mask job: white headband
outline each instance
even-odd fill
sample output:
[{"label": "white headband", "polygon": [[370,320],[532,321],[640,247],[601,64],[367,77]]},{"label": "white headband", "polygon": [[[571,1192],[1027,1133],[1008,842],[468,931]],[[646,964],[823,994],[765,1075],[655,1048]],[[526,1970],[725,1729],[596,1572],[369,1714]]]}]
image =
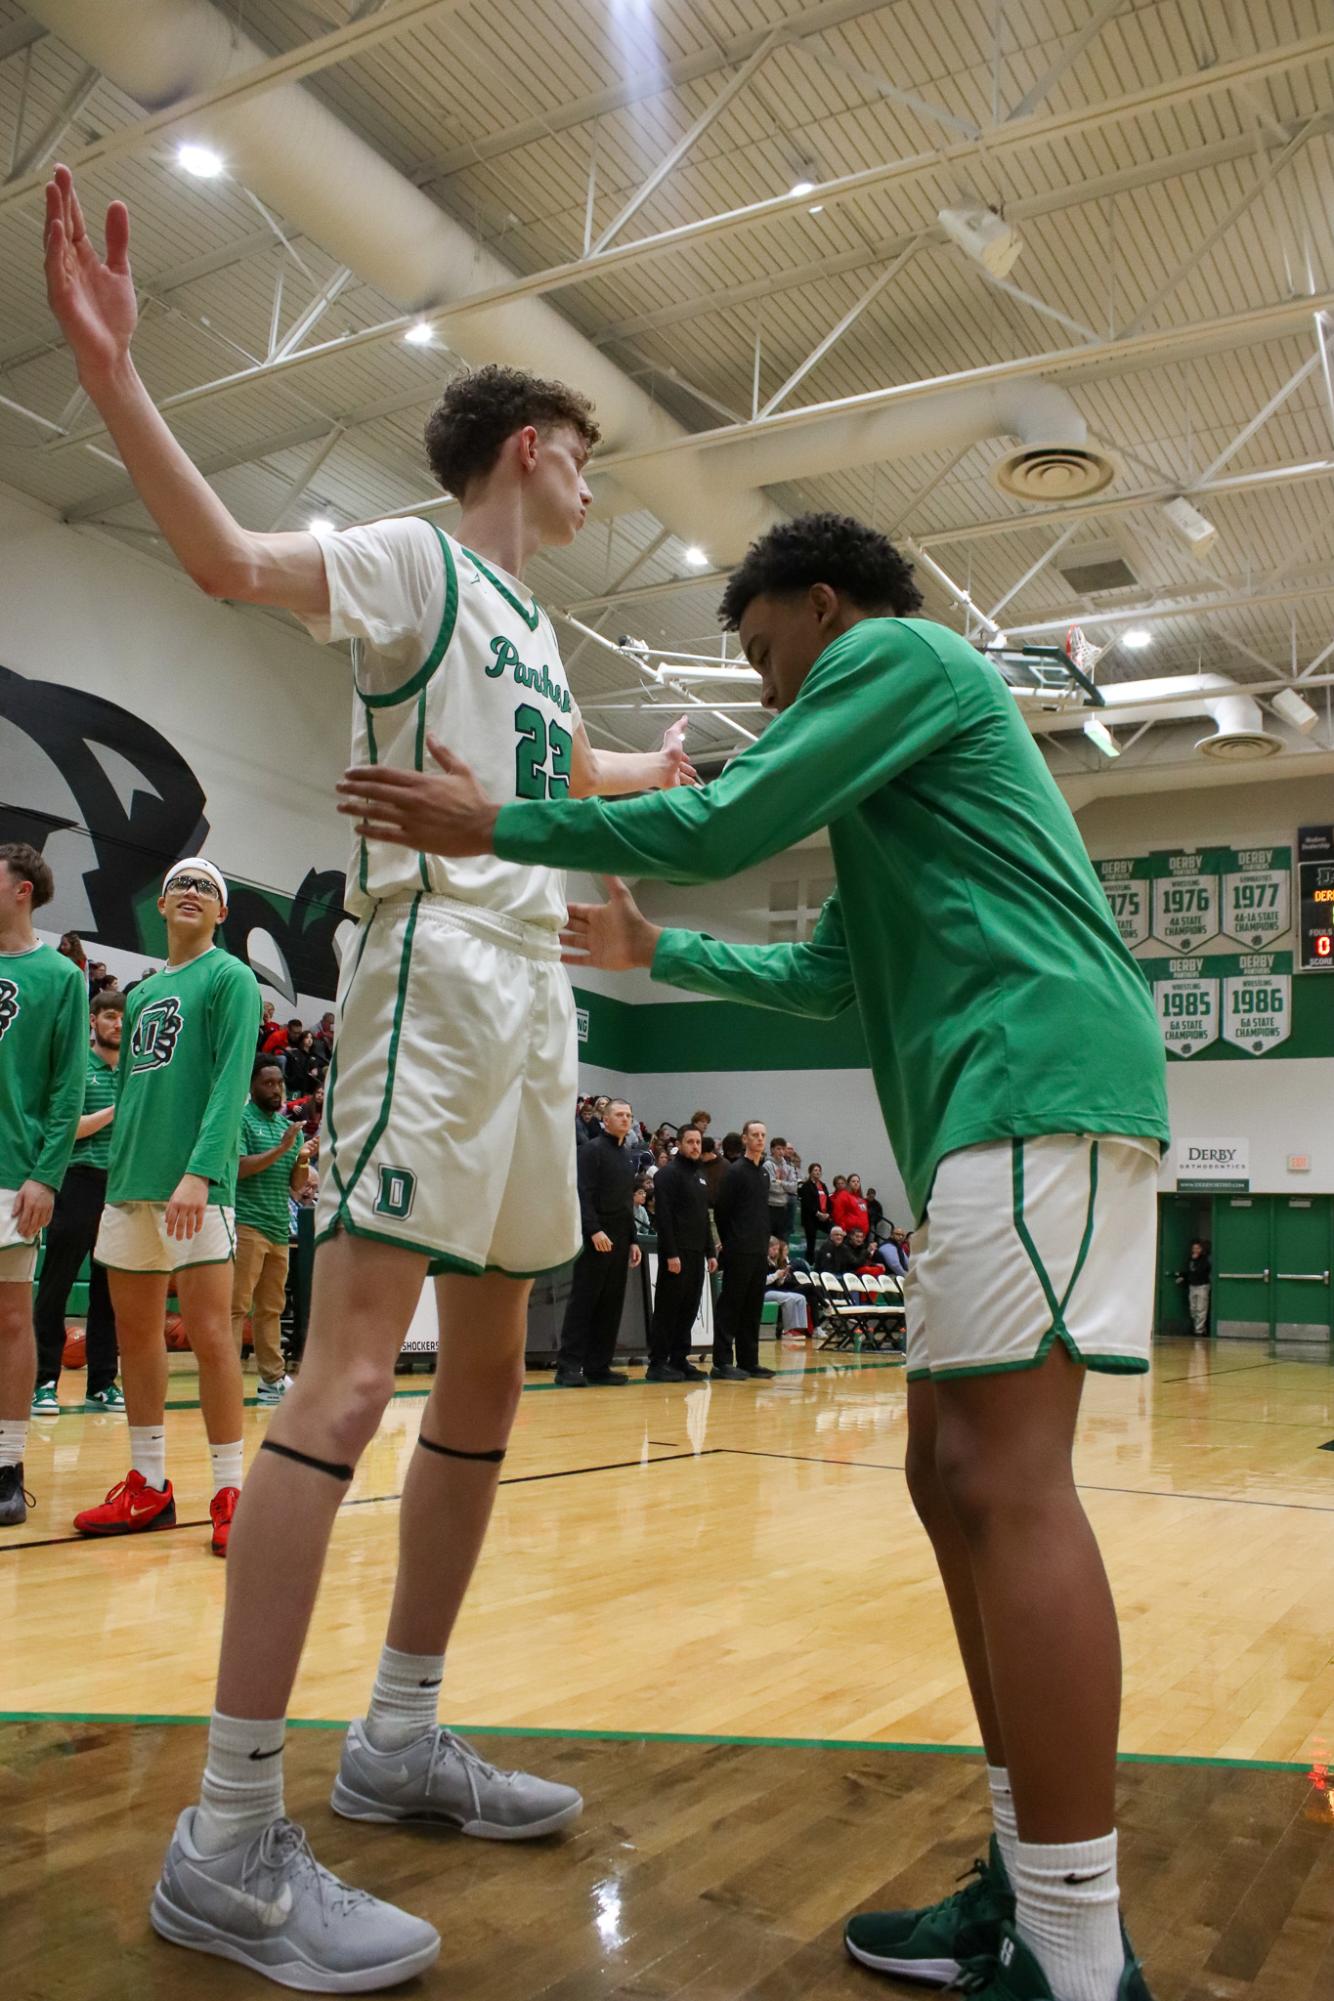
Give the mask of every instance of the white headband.
[{"label": "white headband", "polygon": [[163,894],[169,885],[179,874],[192,872],[206,876],[217,888],[222,905],[227,906],[228,892],[225,879],[215,865],[202,857],[192,857],[183,859],[172,864],[163,879]]}]

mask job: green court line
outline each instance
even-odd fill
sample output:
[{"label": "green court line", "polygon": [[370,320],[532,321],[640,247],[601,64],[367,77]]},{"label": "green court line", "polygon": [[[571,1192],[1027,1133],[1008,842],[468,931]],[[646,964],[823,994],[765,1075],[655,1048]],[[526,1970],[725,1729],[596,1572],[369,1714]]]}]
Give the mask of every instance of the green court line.
[{"label": "green court line", "polygon": [[[528,1738],[597,1742],[650,1743],[875,1753],[888,1752],[983,1759],[983,1746],[834,1738],[738,1735],[729,1733],[683,1733],[646,1730],[582,1729],[551,1726],[507,1726],[461,1723],[449,1726],[466,1737]],[[0,1723],[82,1723],[135,1726],[209,1726],[209,1717],[120,1713],[0,1711]],[[1167,1754],[1120,1753],[1119,1763],[1307,1773],[1307,1760],[1297,1762]],[[288,1729],[346,1730],[349,1720],[288,1718]]]},{"label": "green court line", "polygon": [[[775,1380],[815,1374],[828,1374],[850,1369],[855,1371],[904,1367],[904,1358],[900,1355],[887,1359],[864,1360],[850,1355],[841,1360],[807,1364],[800,1368],[779,1369],[775,1371]],[[391,1400],[424,1399],[430,1395],[430,1387],[394,1390]],[[201,1407],[198,1400],[180,1400],[166,1402],[165,1410],[195,1410]],[[525,1384],[523,1395],[553,1391],[558,1387],[554,1382]],[[60,1415],[99,1415],[95,1412],[84,1412],[82,1405],[63,1406]],[[629,1385],[655,1389],[665,1387],[659,1384],[649,1384],[643,1378],[632,1377]],[[243,1400],[247,1407],[260,1407],[257,1397],[248,1397]]]}]

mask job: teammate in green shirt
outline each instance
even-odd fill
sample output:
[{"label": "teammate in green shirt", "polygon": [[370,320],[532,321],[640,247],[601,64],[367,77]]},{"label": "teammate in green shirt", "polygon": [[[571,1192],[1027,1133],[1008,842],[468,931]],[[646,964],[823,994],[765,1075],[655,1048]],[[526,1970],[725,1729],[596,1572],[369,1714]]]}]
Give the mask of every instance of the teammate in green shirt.
[{"label": "teammate in green shirt", "polygon": [[908,1291],[909,1490],[936,1552],[986,1747],[997,1831],[988,1860],[969,1890],[926,1912],[862,1914],[849,1922],[847,1948],[863,1964],[902,1977],[950,1981],[964,1958],[991,1956],[977,2001],[1141,2001],[1147,1991],[1119,1930],[1114,1799],[1121,1670],[1116,1616],[1101,1559],[1073,1483],[1071,1454],[1085,1369],[1147,1369],[1154,1273],[1157,1155],[1168,1135],[1164,1057],[1147,986],[1120,941],[1074,822],[1000,676],[958,635],[922,619],[909,564],[875,531],[841,517],[813,516],[781,526],[753,547],[728,584],[721,613],[759,674],[773,726],[708,788],[627,801],[493,805],[446,746],[434,746],[437,775],[352,769],[340,789],[360,834],[430,853],[479,855],[698,882],[733,874],[828,826],[838,884],[809,943],[742,948],[647,924],[619,884],[608,906],[575,908],[565,940],[573,963],[651,967],[654,977],[702,992],[817,1017],[858,1008],[889,1133],[919,1224]]},{"label": "teammate in green shirt", "polygon": [[174,1491],[165,1473],[166,1350],[163,1335],[168,1290],[174,1288],[199,1370],[200,1398],[212,1461],[211,1548],[224,1556],[241,1483],[243,1390],[239,1356],[231,1336],[232,1262],[235,1250],[234,1210],[240,1128],[260,1016],[259,984],[245,963],[215,946],[214,934],[227,913],[226,881],[212,864],[198,857],[172,864],[157,903],[167,928],[168,960],[164,970],[137,983],[127,1002],[105,1206],[94,1255],[109,1270],[130,1430],[131,1470],[101,1504],[77,1514],[74,1525],[83,1535],[117,1535],[170,1527],[175,1523]]},{"label": "teammate in green shirt", "polygon": [[32,1303],[37,1237],[48,1222],[70,1158],[83,1097],[88,1014],[86,984],[78,966],[35,937],[32,913],[50,901],[54,887],[51,869],[39,852],[24,842],[0,845],[0,1527],[22,1525],[31,1504],[24,1487],[24,1458],[36,1363]]},{"label": "teammate in green shirt", "polygon": [[238,1354],[242,1349],[245,1317],[250,1313],[255,1357],[261,1378],[256,1399],[267,1406],[279,1403],[292,1383],[285,1370],[280,1338],[280,1321],[286,1293],[291,1231],[289,1196],[298,1195],[308,1179],[311,1148],[300,1125],[284,1116],[285,1079],[282,1067],[270,1057],[260,1057],[253,1066],[249,1099],[242,1114],[236,1206],[236,1255],[233,1274],[232,1328]]},{"label": "teammate in green shirt", "polygon": [[[99,992],[90,1002],[91,1040],[87,1050],[84,1098],[73,1151],[48,1227],[34,1313],[37,1348],[37,1380],[32,1402],[32,1416],[59,1416],[61,1409],[58,1392],[66,1334],[66,1312],[71,1289],[95,1245],[105,1202],[125,1001],[119,990]],[[86,1328],[86,1409],[124,1413],[124,1399],[116,1383],[117,1353],[115,1320],[105,1268],[94,1259],[90,1260]]]}]

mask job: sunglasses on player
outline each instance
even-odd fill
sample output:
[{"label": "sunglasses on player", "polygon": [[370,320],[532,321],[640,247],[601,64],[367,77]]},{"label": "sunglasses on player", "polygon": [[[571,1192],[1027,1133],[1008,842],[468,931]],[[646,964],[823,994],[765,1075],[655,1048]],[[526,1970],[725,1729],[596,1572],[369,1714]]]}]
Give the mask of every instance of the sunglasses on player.
[{"label": "sunglasses on player", "polygon": [[165,893],[183,893],[194,892],[214,900],[221,900],[217,886],[210,878],[183,874],[172,878],[167,884]]}]

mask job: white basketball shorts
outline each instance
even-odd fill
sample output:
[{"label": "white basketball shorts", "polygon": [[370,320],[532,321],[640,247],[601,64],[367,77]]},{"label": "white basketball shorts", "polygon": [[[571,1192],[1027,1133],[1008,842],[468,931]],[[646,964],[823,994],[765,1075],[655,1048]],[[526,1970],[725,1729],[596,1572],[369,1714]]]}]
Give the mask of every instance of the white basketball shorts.
[{"label": "white basketball shorts", "polygon": [[925,1219],[913,1238],[909,1274],[904,1280],[908,1377],[937,1380],[1034,1367],[1059,1339],[1071,1357],[1094,1371],[1139,1372],[1148,1369],[1155,1279],[1158,1146],[1155,1140],[1066,1135],[989,1142],[950,1153],[939,1164]]},{"label": "white basketball shorts", "polygon": [[37,1258],[37,1239],[19,1235],[13,1213],[18,1190],[0,1188],[0,1283],[31,1283],[36,1274]]},{"label": "white basketball shorts", "polygon": [[326,1091],[316,1243],[341,1230],[425,1253],[432,1271],[536,1276],[572,1260],[582,1245],[574,1166],[577,1063],[573,1001],[555,932],[444,897],[423,895],[380,901],[359,927],[340,976],[338,1037]]},{"label": "white basketball shorts", "polygon": [[165,1220],[166,1204],[141,1200],[104,1207],[92,1257],[106,1268],[129,1273],[165,1274],[204,1265],[230,1263],[235,1255],[235,1216],[231,1208],[211,1204],[206,1208],[201,1229],[190,1238],[168,1236]]}]

